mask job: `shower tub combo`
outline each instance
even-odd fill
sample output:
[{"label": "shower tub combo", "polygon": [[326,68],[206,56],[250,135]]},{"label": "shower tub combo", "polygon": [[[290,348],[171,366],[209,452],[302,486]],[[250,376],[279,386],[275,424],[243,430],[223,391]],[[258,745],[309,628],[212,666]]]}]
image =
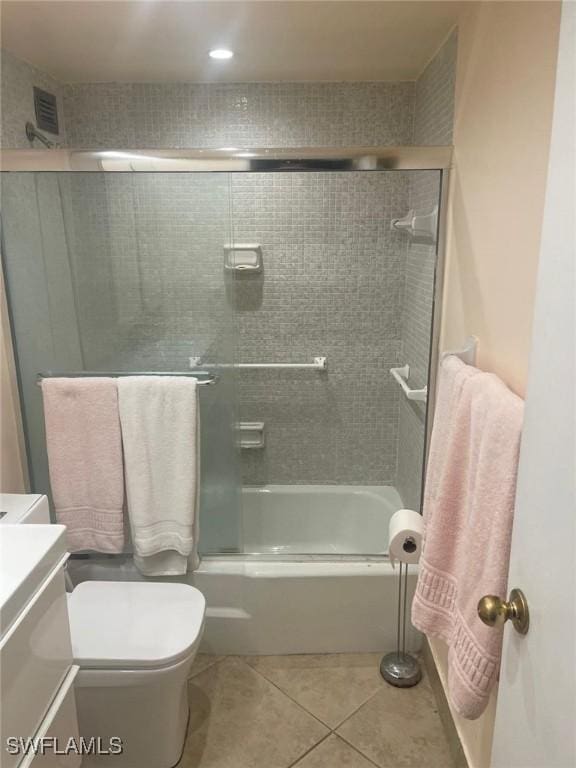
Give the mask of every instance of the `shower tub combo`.
[{"label": "shower tub combo", "polygon": [[[32,491],[49,494],[49,477],[38,374],[57,370],[69,376],[176,372],[217,385],[200,387],[202,488],[200,510],[200,566],[183,577],[204,592],[208,605],[204,650],[215,653],[282,654],[388,650],[396,646],[398,578],[387,556],[388,523],[392,514],[406,502],[417,509],[429,411],[423,400],[433,401],[442,278],[442,226],[451,148],[409,146],[343,149],[253,150],[66,150],[2,151],[3,251]],[[72,581],[140,579],[128,547],[123,555],[73,555],[68,566]],[[425,211],[440,208],[440,226],[418,234],[414,250],[396,224],[415,199]],[[260,427],[261,451],[247,451],[239,461],[237,430]],[[412,311],[424,295],[428,300],[407,318],[418,341],[407,346],[400,330],[405,305]],[[400,269],[419,279],[417,299],[395,290],[402,284]],[[234,361],[240,337],[247,364]],[[406,639],[411,649],[419,645],[413,630]],[[391,379],[389,370],[404,371],[402,381]],[[261,262],[237,264],[256,253]],[[299,365],[318,352],[327,356]],[[415,567],[407,584],[413,591]]]},{"label": "shower tub combo", "polygon": [[[394,570],[387,556],[388,525],[390,517],[403,505],[397,491],[389,486],[277,486],[243,489],[244,551],[249,554],[203,556],[198,570],[188,574],[188,581],[202,591],[208,602],[203,650],[214,654],[270,654],[380,651],[395,646],[398,585],[398,569]],[[75,583],[90,579],[142,579],[129,556],[121,560],[89,557],[71,560],[69,571]],[[407,646],[414,651],[419,647],[419,634],[411,628],[407,631]],[[416,569],[412,566],[408,582],[409,593],[414,590]]]}]

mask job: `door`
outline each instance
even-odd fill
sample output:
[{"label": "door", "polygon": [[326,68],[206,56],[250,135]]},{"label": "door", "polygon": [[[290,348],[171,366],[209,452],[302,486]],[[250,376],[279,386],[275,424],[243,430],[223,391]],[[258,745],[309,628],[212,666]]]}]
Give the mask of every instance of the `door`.
[{"label": "door", "polygon": [[574,292],[575,279],[574,170],[576,161],[574,148],[576,3],[564,2],[561,28],[554,117],[538,281],[531,364],[528,385],[508,586],[521,588],[527,597],[530,613],[530,628],[526,637],[515,633],[512,626],[506,626],[491,768],[570,768],[576,765],[576,688],[575,481],[575,416],[576,382],[574,364],[575,339]]}]

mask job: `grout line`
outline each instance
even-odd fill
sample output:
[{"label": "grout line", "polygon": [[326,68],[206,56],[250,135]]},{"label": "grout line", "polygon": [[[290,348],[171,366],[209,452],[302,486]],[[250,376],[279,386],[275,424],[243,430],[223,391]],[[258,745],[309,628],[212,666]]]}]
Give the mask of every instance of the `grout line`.
[{"label": "grout line", "polygon": [[266,675],[250,665],[246,662],[242,662],[263,679],[279,691],[282,695],[295,704],[304,712],[308,715],[313,718],[324,727],[329,729],[328,735],[333,732],[332,727],[308,710],[291,696],[283,690],[273,681],[269,679]]},{"label": "grout line", "polygon": [[[353,711],[346,715],[343,719],[333,726],[325,722],[321,718],[310,711],[305,706],[295,699],[272,680],[267,677],[265,673],[257,669],[246,662],[245,663],[264,679],[280,691],[285,696],[298,706],[304,711],[330,730],[333,733],[346,722],[374,697],[381,691],[383,686],[381,685],[356,707]],[[241,659],[243,657],[236,657]]]},{"label": "grout line", "polygon": [[196,672],[191,673],[186,680],[191,680],[202,674],[215,665],[219,664],[225,657],[219,656],[209,663],[203,668]]},{"label": "grout line", "polygon": [[378,768],[383,768],[381,766],[369,757],[346,738],[340,734],[334,734],[343,741],[350,747],[352,748],[359,754],[363,757],[370,763]]},{"label": "grout line", "polygon": [[358,712],[361,708],[375,697],[382,690],[382,686],[372,693],[337,725],[333,728],[334,732],[339,728]]},{"label": "grout line", "polygon": [[301,755],[293,762],[287,765],[286,768],[295,768],[298,764],[302,760],[314,750],[331,736],[334,735],[332,731],[328,732],[323,738],[307,750]]}]

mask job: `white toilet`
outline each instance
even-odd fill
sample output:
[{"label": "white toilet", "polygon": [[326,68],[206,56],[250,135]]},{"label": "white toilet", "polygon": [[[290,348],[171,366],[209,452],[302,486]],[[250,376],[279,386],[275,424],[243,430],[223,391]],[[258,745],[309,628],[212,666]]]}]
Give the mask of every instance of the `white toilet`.
[{"label": "white toilet", "polygon": [[[111,736],[122,739],[122,754],[85,755],[82,762],[84,768],[171,768],[179,761],[184,744],[188,717],[187,678],[202,636],[205,613],[205,599],[201,592],[189,585],[170,582],[135,582],[87,581],[78,585],[68,596],[68,603],[74,663],[81,668],[75,680],[75,694],[81,735],[87,744],[94,737],[104,751],[109,748]],[[0,494],[2,522],[30,524],[50,522],[47,497],[35,494]]]},{"label": "white toilet", "polygon": [[192,586],[176,583],[87,581],[80,584],[69,596],[69,610],[74,661],[81,667],[75,686],[80,734],[86,739],[101,737],[101,747],[107,750],[112,736],[122,740],[123,753],[84,757],[83,766],[104,766],[128,768],[172,768],[180,758],[184,744],[188,719],[187,678],[202,635],[205,611],[204,596]]}]

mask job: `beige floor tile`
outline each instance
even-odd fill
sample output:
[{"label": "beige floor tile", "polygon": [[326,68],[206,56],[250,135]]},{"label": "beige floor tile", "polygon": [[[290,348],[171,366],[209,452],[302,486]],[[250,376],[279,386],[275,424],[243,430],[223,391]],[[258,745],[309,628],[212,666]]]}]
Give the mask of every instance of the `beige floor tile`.
[{"label": "beige floor tile", "polygon": [[270,656],[256,657],[246,657],[245,661],[306,709],[332,728],[336,727],[366,701],[385,684],[379,674],[380,654],[329,654],[323,655]]},{"label": "beige floor tile", "polygon": [[196,676],[189,682],[190,714],[189,731],[180,768],[287,768],[328,733],[328,729],[292,701],[245,663],[237,659],[225,659]]},{"label": "beige floor tile", "polygon": [[199,653],[194,660],[191,670],[189,674],[189,678],[193,677],[202,672],[215,663],[223,659],[225,657],[209,654]]},{"label": "beige floor tile", "polygon": [[317,746],[296,764],[293,768],[374,768],[374,764],[337,736],[333,734],[326,739]]},{"label": "beige floor tile", "polygon": [[450,751],[436,707],[436,702],[428,682],[425,678],[418,686],[408,689],[400,689],[387,685],[338,728],[338,734],[382,768],[452,768]]}]

